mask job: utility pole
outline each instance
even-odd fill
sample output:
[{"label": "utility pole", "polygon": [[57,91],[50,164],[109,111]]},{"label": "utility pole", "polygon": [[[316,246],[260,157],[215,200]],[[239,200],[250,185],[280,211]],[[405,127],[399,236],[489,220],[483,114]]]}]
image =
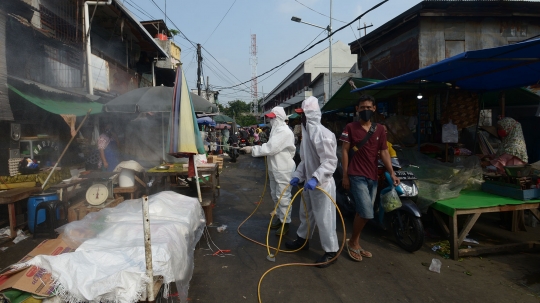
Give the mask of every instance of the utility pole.
[{"label": "utility pole", "polygon": [[200,44],[197,44],[197,60],[198,64],[197,73],[197,81],[198,95],[201,96],[202,83],[201,82],[202,63],[201,46]]},{"label": "utility pole", "polygon": [[207,76],[206,91],[206,99],[210,101],[209,98],[209,76]]},{"label": "utility pole", "polygon": [[[324,101],[329,101],[332,96],[332,68],[332,17],[332,0],[330,0],[330,20],[329,25],[327,29],[329,38],[329,89],[328,100]],[[325,103],[323,100],[323,104]]]},{"label": "utility pole", "polygon": [[364,25],[363,27],[359,27],[358,29],[360,32],[363,28],[364,32],[364,37],[367,33],[367,30],[366,29],[373,26],[373,24],[367,25],[366,24],[364,21]]}]

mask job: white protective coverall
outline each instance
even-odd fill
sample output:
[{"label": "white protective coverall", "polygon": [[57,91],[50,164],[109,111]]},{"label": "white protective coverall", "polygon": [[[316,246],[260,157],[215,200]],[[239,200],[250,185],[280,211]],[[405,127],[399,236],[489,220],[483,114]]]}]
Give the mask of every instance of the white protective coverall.
[{"label": "white protective coverall", "polygon": [[[253,157],[267,156],[268,172],[270,183],[270,193],[275,206],[279,199],[283,191],[288,185],[295,167],[295,163],[293,159],[296,149],[294,143],[294,134],[285,123],[286,114],[282,107],[274,107],[271,112],[275,114],[275,118],[271,120],[271,124],[272,128],[268,142],[258,146],[253,146],[251,153]],[[290,211],[286,219],[284,217],[291,200],[291,187],[283,195],[276,213],[281,222],[290,223]]]},{"label": "white protective coverall", "polygon": [[[302,108],[307,119],[306,128],[302,127],[302,139],[300,147],[300,155],[301,161],[292,176],[293,177],[299,178],[300,182],[308,181],[313,177],[317,178],[318,182],[317,186],[322,187],[335,201],[336,193],[336,186],[333,178],[333,174],[336,169],[338,160],[336,154],[337,142],[334,134],[320,123],[321,113],[317,98],[311,97],[303,101]],[[334,204],[324,193],[317,189],[312,190],[304,190],[303,195],[308,212],[309,224],[309,235],[307,235],[308,229],[305,213],[304,203],[300,203],[300,208],[299,215],[301,223],[296,234],[301,238],[308,239],[312,237],[315,227],[318,226],[322,247],[325,252],[337,252],[339,248],[336,230],[336,212]]]}]

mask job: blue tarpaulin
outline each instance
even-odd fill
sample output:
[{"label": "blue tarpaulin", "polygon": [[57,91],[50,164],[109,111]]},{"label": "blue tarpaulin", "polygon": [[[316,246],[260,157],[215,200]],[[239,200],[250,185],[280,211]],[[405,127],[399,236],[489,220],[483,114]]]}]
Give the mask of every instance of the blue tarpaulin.
[{"label": "blue tarpaulin", "polygon": [[540,80],[540,38],[505,46],[481,50],[465,52],[418,70],[384,81],[356,89],[351,92],[382,88],[401,83],[413,81],[424,81],[450,83],[462,89],[480,92],[487,91],[497,91],[537,84]]},{"label": "blue tarpaulin", "polygon": [[209,117],[203,117],[201,118],[197,118],[197,124],[207,125],[210,126],[216,126],[216,122],[215,122]]}]

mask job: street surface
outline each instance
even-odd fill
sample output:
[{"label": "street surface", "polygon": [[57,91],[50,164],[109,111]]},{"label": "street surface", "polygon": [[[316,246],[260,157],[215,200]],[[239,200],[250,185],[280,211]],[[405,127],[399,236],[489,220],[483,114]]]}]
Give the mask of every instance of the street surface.
[{"label": "street surface", "polygon": [[[351,260],[345,251],[340,256],[337,263],[325,269],[310,267],[289,267],[276,269],[267,275],[261,286],[262,301],[266,303],[279,302],[477,302],[540,302],[540,254],[536,252],[506,253],[466,258],[459,261],[444,259],[430,249],[434,243],[443,239],[428,239],[421,250],[411,254],[399,248],[394,242],[392,234],[368,224],[362,235],[364,248],[373,253],[373,258],[357,262]],[[311,263],[323,253],[320,247],[317,230],[310,244],[310,250],[292,254],[278,253],[275,264],[267,260],[266,248],[255,244],[239,236],[236,230],[238,226],[254,209],[264,186],[265,161],[243,154],[236,163],[229,163],[226,157],[221,178],[221,195],[214,210],[214,224],[207,228],[212,240],[221,250],[230,250],[230,255],[222,257],[212,256],[213,252],[208,249],[207,238],[203,237],[195,251],[195,268],[189,291],[190,302],[220,303],[227,302],[257,302],[257,285],[264,272],[274,266],[294,262]],[[540,236],[540,227],[528,228],[528,232],[511,233],[499,228],[496,215],[481,217],[469,236],[483,243],[484,238],[507,239],[511,241],[538,240]],[[268,192],[263,203],[256,214],[243,225],[242,232],[247,236],[264,243],[272,204]],[[0,269],[16,262],[43,240],[29,238],[0,253]],[[298,225],[298,202],[294,203],[291,228],[285,240],[295,239]],[[429,272],[428,267],[434,257],[442,261],[441,273]],[[341,224],[338,218],[338,238],[340,242],[343,236]],[[273,232],[270,236],[270,244],[277,245],[277,238]],[[346,229],[351,230],[352,221],[346,218]],[[226,230],[220,233],[216,229],[227,224]]]},{"label": "street surface", "polygon": [[[498,254],[466,258],[460,261],[445,259],[431,250],[432,244],[444,239],[428,239],[421,250],[411,254],[398,247],[394,242],[392,234],[368,225],[362,235],[364,248],[373,253],[373,259],[366,258],[361,262],[352,261],[344,250],[337,263],[325,269],[313,267],[289,267],[276,269],[265,276],[261,288],[262,301],[266,303],[279,302],[540,302],[540,256],[538,252]],[[208,228],[212,240],[221,250],[231,250],[231,256],[213,257],[204,236],[195,252],[195,270],[191,283],[189,296],[192,302],[257,302],[257,284],[265,271],[276,265],[295,262],[312,262],[323,253],[320,247],[317,230],[310,244],[310,250],[292,254],[278,253],[275,264],[267,260],[266,248],[255,244],[239,236],[236,230],[238,226],[254,209],[264,186],[265,161],[243,154],[236,163],[229,163],[226,157],[221,178],[221,195],[214,210],[214,225]],[[256,214],[242,226],[241,231],[247,236],[265,244],[272,203],[267,192],[263,203]],[[479,222],[471,232],[471,237],[478,237],[498,229],[502,237],[517,240],[537,240],[540,235],[540,227],[528,228],[529,232],[521,232],[514,235],[499,228],[493,217],[480,217]],[[292,215],[293,221],[286,240],[295,239],[298,225],[298,201]],[[441,273],[429,272],[428,267],[434,257],[442,261]],[[338,218],[338,236],[340,243],[343,236],[341,224]],[[270,238],[272,245],[277,245],[277,238],[272,231]],[[217,233],[217,226],[227,225],[225,232]],[[351,230],[352,220],[346,218],[346,229]]]}]

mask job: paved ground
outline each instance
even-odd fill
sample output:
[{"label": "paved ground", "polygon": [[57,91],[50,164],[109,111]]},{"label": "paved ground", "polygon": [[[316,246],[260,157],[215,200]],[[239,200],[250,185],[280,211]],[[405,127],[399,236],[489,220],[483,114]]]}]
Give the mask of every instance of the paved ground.
[{"label": "paved ground", "polygon": [[[263,302],[459,302],[540,302],[540,254],[536,252],[491,255],[468,258],[458,261],[448,260],[431,251],[430,246],[438,239],[428,239],[421,250],[413,254],[405,252],[394,243],[391,234],[369,225],[363,234],[364,247],[372,252],[375,257],[354,263],[345,253],[340,256],[337,263],[325,269],[310,267],[289,267],[277,269],[268,274],[262,283],[261,292]],[[264,161],[248,156],[241,156],[236,164],[224,162],[225,168],[221,178],[221,195],[214,211],[214,225],[208,228],[211,239],[220,249],[231,249],[231,256],[219,257],[212,256],[204,237],[195,252],[195,269],[190,288],[190,302],[257,302],[257,285],[262,274],[272,266],[294,262],[312,262],[322,253],[316,231],[310,250],[292,254],[279,253],[275,263],[266,260],[266,249],[241,238],[237,233],[236,228],[254,209],[264,186]],[[540,228],[529,228],[529,232],[510,233],[498,227],[497,215],[482,217],[469,235],[481,241],[502,238],[513,240],[539,240]],[[268,194],[258,212],[242,228],[242,233],[264,243],[271,203]],[[0,269],[17,261],[38,244],[40,240],[27,239],[0,253]],[[427,266],[433,258],[441,259],[443,266],[440,274],[430,272]],[[293,224],[287,238],[294,239],[298,223],[298,205],[293,210]],[[216,227],[227,224],[227,229],[219,234]],[[338,222],[338,236],[341,242],[343,232]],[[346,228],[350,231],[351,221],[346,219]],[[276,244],[276,237],[271,235],[272,244]]]},{"label": "paved ground", "polygon": [[[421,250],[412,254],[400,249],[393,241],[391,234],[368,225],[363,235],[365,248],[371,251],[375,257],[359,262],[352,261],[345,253],[340,256],[337,263],[325,269],[310,267],[289,267],[277,269],[268,274],[263,281],[261,289],[262,302],[461,302],[540,302],[540,253],[524,253],[502,254],[468,258],[458,261],[443,259],[429,248],[438,239],[429,239]],[[294,262],[313,262],[322,252],[316,231],[310,250],[292,254],[278,254],[275,264],[266,260],[266,249],[241,238],[237,233],[236,228],[254,209],[264,186],[264,161],[246,156],[240,156],[238,163],[226,163],[221,179],[221,196],[214,210],[215,225],[209,228],[210,237],[220,249],[231,249],[232,256],[212,257],[204,238],[195,253],[195,270],[190,289],[191,302],[257,302],[257,285],[262,274],[272,266]],[[513,234],[500,229],[496,222],[497,217],[482,218],[470,235],[476,239],[491,238],[490,231],[496,230],[499,237],[538,240],[540,236],[540,228],[529,228],[530,232]],[[266,196],[263,204],[258,211],[241,229],[244,234],[261,242],[265,241],[267,226],[272,205],[270,198]],[[443,266],[440,274],[429,271],[427,266],[433,258],[441,259]],[[298,223],[297,206],[293,211],[293,224],[287,238],[294,239]],[[226,232],[218,233],[216,226],[227,225]],[[341,243],[343,232],[338,222],[338,235]],[[346,228],[350,230],[352,221],[346,219]],[[270,240],[276,245],[276,237],[272,235]]]}]

